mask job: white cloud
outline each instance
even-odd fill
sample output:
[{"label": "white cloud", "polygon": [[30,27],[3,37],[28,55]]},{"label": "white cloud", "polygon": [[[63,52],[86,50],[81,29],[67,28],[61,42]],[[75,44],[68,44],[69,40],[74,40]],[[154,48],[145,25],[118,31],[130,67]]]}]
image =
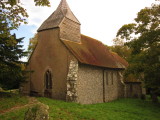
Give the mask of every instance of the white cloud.
[{"label": "white cloud", "polygon": [[31,28],[31,33],[33,33],[33,34],[37,33],[37,28],[33,28],[32,30]]},{"label": "white cloud", "polygon": [[[99,40],[106,44],[111,45],[112,43],[112,39],[116,37],[116,33],[121,26],[128,23],[133,22],[133,20],[136,16],[136,14],[138,11],[146,6],[150,6],[155,0],[105,0],[67,0],[68,3],[71,9],[75,15],[79,20],[81,23],[81,33],[89,36]],[[30,23],[27,25],[34,25],[38,28],[42,23],[57,7],[60,1],[61,0],[50,0],[51,2],[52,7],[48,8],[49,7],[35,7],[34,4],[33,0],[22,0],[22,2],[27,10],[29,17],[28,22]],[[37,30],[33,30],[34,32]]]}]

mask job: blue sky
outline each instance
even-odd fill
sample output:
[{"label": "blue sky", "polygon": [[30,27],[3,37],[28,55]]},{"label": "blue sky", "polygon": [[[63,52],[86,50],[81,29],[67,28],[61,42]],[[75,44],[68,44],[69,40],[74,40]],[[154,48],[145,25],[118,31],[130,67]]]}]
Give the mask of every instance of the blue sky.
[{"label": "blue sky", "polygon": [[[103,43],[108,45],[112,45],[112,41],[115,37],[118,30],[122,25],[133,22],[134,18],[135,18],[138,11],[143,8],[147,6],[151,6],[151,3],[155,2],[155,0],[103,0],[67,0],[68,3],[72,11],[81,23],[81,33],[88,36],[92,37],[103,42]],[[18,31],[13,31],[16,33],[17,37],[25,37],[24,42],[24,48],[27,49],[29,43],[29,39],[34,36],[35,33],[38,28],[42,23],[50,14],[54,12],[54,11],[57,7],[60,1],[61,0],[50,0],[51,2],[51,7],[35,7],[33,0],[21,0],[22,5],[23,4],[24,8],[26,8],[29,15],[28,21],[28,25],[23,25],[19,27]]]}]

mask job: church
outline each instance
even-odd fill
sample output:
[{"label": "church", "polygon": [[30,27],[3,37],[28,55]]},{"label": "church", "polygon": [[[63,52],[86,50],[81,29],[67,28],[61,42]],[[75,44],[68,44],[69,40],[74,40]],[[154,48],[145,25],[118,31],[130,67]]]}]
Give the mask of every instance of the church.
[{"label": "church", "polygon": [[[72,12],[67,4],[66,0],[61,0],[61,1],[58,7],[42,24],[37,31],[38,31],[38,42],[35,48],[28,61],[26,69],[33,72],[29,72],[27,81],[22,85],[22,92],[27,95],[41,96],[48,97],[54,99],[75,102],[83,104],[90,104],[101,103],[111,101],[116,99],[125,97],[127,93],[123,79],[123,72],[129,64],[126,61],[115,53],[111,52],[104,44],[97,40],[87,36],[81,34],[80,29],[81,24]],[[139,87],[139,93],[141,91]]]}]

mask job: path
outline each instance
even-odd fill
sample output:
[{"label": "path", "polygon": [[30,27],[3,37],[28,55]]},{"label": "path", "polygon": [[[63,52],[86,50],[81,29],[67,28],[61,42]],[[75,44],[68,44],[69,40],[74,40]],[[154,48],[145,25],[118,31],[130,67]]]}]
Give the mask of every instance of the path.
[{"label": "path", "polygon": [[20,109],[27,107],[29,107],[36,104],[41,103],[34,97],[28,97],[29,101],[28,104],[16,106],[13,107],[2,111],[0,111],[0,115],[2,115],[6,113],[14,111]]}]

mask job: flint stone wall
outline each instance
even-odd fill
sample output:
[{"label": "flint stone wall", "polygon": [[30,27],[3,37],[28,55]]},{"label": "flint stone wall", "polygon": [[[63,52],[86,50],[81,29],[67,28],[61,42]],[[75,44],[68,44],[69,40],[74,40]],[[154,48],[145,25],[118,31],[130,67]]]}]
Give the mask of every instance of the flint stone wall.
[{"label": "flint stone wall", "polygon": [[83,104],[87,104],[102,103],[103,101],[103,70],[100,68],[88,65],[80,64],[79,65],[78,73],[77,88],[77,96],[78,94],[77,102]]},{"label": "flint stone wall", "polygon": [[105,102],[107,102],[115,100],[119,98],[123,98],[124,96],[124,87],[125,87],[121,80],[121,76],[119,75],[119,71],[113,70],[105,70],[104,75],[104,79],[105,79],[104,83],[105,87],[104,90],[105,88]]},{"label": "flint stone wall", "polygon": [[70,62],[69,69],[67,77],[67,90],[66,101],[75,102],[77,102],[77,81],[78,67],[78,61],[76,60],[71,60]]},{"label": "flint stone wall", "polygon": [[77,98],[77,102],[83,104],[91,104],[107,102],[120,98],[124,97],[124,83],[122,83],[121,79],[123,79],[123,77],[119,75],[119,71],[118,70],[114,70],[106,69],[98,67],[83,64],[79,64],[78,72],[77,87],[77,93],[78,97]]}]

